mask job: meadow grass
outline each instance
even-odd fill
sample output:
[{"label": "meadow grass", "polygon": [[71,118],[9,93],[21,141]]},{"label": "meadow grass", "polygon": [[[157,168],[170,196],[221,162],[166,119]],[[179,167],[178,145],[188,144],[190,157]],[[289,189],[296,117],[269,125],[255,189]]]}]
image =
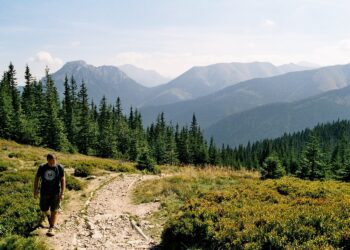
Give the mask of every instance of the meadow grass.
[{"label": "meadow grass", "polygon": [[85,178],[74,177],[72,173],[77,169],[89,168],[89,175],[100,175],[109,174],[110,171],[117,172],[136,172],[135,164],[130,162],[113,159],[106,159],[78,154],[73,154],[57,152],[50,149],[19,144],[8,140],[0,139],[0,249],[45,249],[45,246],[35,238],[31,237],[31,232],[39,225],[41,218],[41,213],[39,207],[39,200],[33,199],[33,185],[35,174],[39,165],[46,162],[46,154],[53,153],[57,156],[58,160],[65,168],[67,193],[66,198],[69,198],[75,192],[83,189],[88,184],[89,180]]},{"label": "meadow grass", "polygon": [[158,180],[149,180],[139,184],[133,191],[133,201],[137,203],[156,201],[160,201],[162,209],[150,218],[154,222],[163,226],[162,231],[153,233],[161,233],[162,244],[167,249],[348,249],[350,245],[350,187],[348,183],[328,180],[324,181],[307,181],[292,177],[285,177],[275,180],[260,180],[258,172],[242,171],[233,171],[228,169],[215,167],[202,168],[186,167],[180,173]]}]

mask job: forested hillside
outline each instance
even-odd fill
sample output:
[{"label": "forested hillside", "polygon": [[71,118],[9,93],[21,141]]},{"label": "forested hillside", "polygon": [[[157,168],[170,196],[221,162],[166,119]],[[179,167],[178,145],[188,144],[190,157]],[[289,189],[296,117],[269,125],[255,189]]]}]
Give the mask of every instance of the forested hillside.
[{"label": "forested hillside", "polygon": [[286,174],[296,175],[300,177],[313,179],[332,178],[348,179],[350,164],[348,159],[350,147],[349,143],[350,127],[348,121],[339,121],[332,124],[318,125],[313,131],[309,129],[273,140],[265,140],[234,148],[223,144],[217,147],[213,138],[208,142],[204,139],[203,134],[194,113],[190,126],[180,126],[167,123],[164,113],[159,114],[157,120],[144,130],[142,123],[142,117],[139,111],[131,107],[128,116],[123,115],[121,101],[118,97],[114,105],[108,104],[104,96],[98,105],[89,99],[84,81],[78,90],[75,82],[70,82],[67,75],[64,84],[65,88],[64,99],[60,101],[55,85],[47,69],[46,74],[46,84],[33,80],[28,66],[25,72],[26,85],[21,95],[17,90],[16,71],[11,63],[8,70],[3,75],[0,85],[0,137],[7,139],[11,139],[21,143],[44,146],[57,150],[75,152],[103,157],[124,159],[134,161],[138,161],[150,166],[156,164],[188,164],[203,165],[207,164],[228,166],[232,168],[263,169],[267,160],[275,162],[284,169]]},{"label": "forested hillside", "polygon": [[218,151],[213,142],[208,146],[204,138],[200,127],[194,114],[190,126],[181,127],[166,123],[164,114],[159,114],[158,119],[146,129],[144,129],[140,112],[136,109],[130,108],[129,115],[124,115],[120,98],[115,99],[114,105],[109,104],[105,96],[97,104],[89,99],[86,86],[83,81],[78,89],[76,81],[69,81],[73,78],[66,75],[64,83],[64,98],[60,100],[55,84],[47,68],[44,84],[33,79],[28,66],[25,73],[26,84],[21,95],[17,89],[16,74],[14,67],[11,63],[9,69],[4,74],[0,83],[0,137],[31,145],[42,146],[62,151],[76,152],[103,157],[126,159],[131,161],[142,160],[152,163],[154,161],[159,164],[199,164],[214,163],[219,155]]},{"label": "forested hillside", "polygon": [[236,164],[253,169],[260,168],[264,168],[264,163],[268,156],[271,164],[271,161],[285,170],[286,174],[294,175],[308,179],[319,179],[332,178],[346,180],[350,180],[350,122],[347,120],[339,120],[331,123],[319,124],[312,129],[308,129],[290,134],[285,133],[283,136],[275,139],[266,139],[254,143],[250,143],[246,146],[240,146],[233,149],[228,148],[226,153],[235,159]]}]

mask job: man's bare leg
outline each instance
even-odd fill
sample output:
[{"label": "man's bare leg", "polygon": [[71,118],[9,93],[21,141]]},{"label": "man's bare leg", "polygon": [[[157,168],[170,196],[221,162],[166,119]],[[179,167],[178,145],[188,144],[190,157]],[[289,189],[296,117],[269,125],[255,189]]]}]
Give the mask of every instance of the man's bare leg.
[{"label": "man's bare leg", "polygon": [[58,215],[58,211],[53,211],[51,212],[50,221],[50,227],[54,227],[57,221]]},{"label": "man's bare leg", "polygon": [[46,217],[47,218],[49,225],[50,223],[50,211],[48,210],[46,211],[42,211],[43,219],[40,224],[41,227],[47,227],[47,225],[45,221],[46,221]]}]

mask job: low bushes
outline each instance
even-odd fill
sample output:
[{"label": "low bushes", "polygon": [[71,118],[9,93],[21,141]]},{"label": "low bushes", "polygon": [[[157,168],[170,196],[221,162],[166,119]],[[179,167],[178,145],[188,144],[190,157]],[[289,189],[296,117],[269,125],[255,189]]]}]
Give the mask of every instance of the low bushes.
[{"label": "low bushes", "polygon": [[105,170],[116,172],[135,172],[135,168],[133,164],[131,163],[119,163],[117,164],[106,164],[103,166]]},{"label": "low bushes", "polygon": [[66,174],[66,188],[69,190],[77,190],[75,191],[82,190],[84,188],[84,184],[81,181],[74,177],[68,174]]},{"label": "low bushes", "polygon": [[0,240],[0,250],[17,250],[21,249],[30,250],[47,250],[48,248],[44,245],[33,238],[31,237],[26,238],[16,235],[12,235],[4,238]]},{"label": "low bushes", "polygon": [[76,166],[74,170],[74,176],[81,177],[86,177],[92,174],[92,167],[90,165],[82,164],[77,166]]},{"label": "low bushes", "polygon": [[[349,249],[350,243],[350,188],[348,184],[335,181],[307,181],[290,177],[283,177],[279,179],[260,180],[259,177],[253,178],[244,178],[237,176],[212,172],[204,171],[200,174],[192,173],[182,174],[160,180],[145,183],[138,190],[144,189],[145,202],[160,199],[163,210],[170,210],[164,214],[168,217],[162,233],[162,244],[165,249],[289,249]],[[134,195],[139,195],[137,190]]]},{"label": "low bushes", "polygon": [[16,234],[24,236],[28,236],[31,231],[38,226],[41,216],[39,205],[33,205],[39,203],[39,201],[33,198],[33,187],[34,171],[24,170],[26,171],[19,171],[15,173],[0,172],[0,238],[8,234]]}]

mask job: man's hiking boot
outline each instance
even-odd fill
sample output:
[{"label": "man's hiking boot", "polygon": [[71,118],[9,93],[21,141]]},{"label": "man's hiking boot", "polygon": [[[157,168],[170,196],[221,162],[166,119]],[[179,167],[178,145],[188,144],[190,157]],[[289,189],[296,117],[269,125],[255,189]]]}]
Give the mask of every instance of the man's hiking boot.
[{"label": "man's hiking boot", "polygon": [[54,237],[57,229],[54,225],[54,227],[50,227],[47,233],[47,236],[51,236],[52,237],[53,235]]},{"label": "man's hiking boot", "polygon": [[47,220],[47,222],[45,218],[40,222],[39,226],[43,228],[49,228],[50,219],[50,215],[46,215]]}]

